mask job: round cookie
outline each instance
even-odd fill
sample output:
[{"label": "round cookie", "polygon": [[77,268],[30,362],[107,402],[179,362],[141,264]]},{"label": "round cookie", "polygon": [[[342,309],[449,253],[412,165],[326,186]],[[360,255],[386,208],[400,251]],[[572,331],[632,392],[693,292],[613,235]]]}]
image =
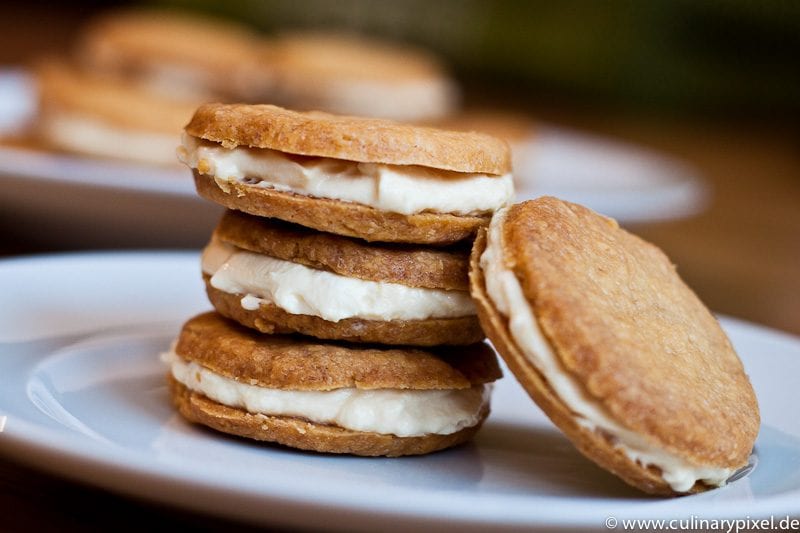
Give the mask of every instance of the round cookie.
[{"label": "round cookie", "polygon": [[[408,245],[377,245],[336,235],[317,232],[303,227],[228,210],[215,230],[214,237],[204,253],[203,268],[207,294],[218,312],[242,324],[266,333],[284,333],[297,332],[319,338],[359,342],[424,346],[447,344],[470,344],[481,341],[484,336],[468,293],[468,252],[464,247],[437,249]],[[338,300],[355,298],[358,293],[365,303],[351,306],[332,320]],[[309,281],[301,281],[291,277],[278,278],[287,267],[300,268]],[[420,304],[423,299],[430,300],[423,311],[408,319],[406,307]],[[400,290],[390,293],[408,300],[391,302],[383,292],[388,284]],[[342,281],[346,286],[332,286],[330,299],[314,294]],[[308,303],[303,312],[293,306],[297,300]],[[364,280],[363,289],[353,285],[351,280]],[[259,280],[251,279],[250,271],[260,273]],[[249,301],[248,294],[257,297],[255,302]],[[389,314],[382,318],[374,316],[382,312]]]},{"label": "round cookie", "polygon": [[178,148],[179,158],[192,169],[199,194],[226,207],[261,216],[277,218],[327,232],[373,241],[447,244],[473,236],[479,227],[486,225],[493,211],[509,202],[513,194],[508,145],[485,134],[439,130],[383,120],[331,115],[318,112],[296,112],[269,105],[238,105],[206,104],[199,108],[186,128],[182,146]]},{"label": "round cookie", "polygon": [[39,107],[35,133],[46,144],[59,149],[93,155],[135,160],[167,165],[177,165],[174,148],[175,139],[191,116],[198,102],[157,95],[126,83],[97,76],[80,70],[63,60],[47,59],[39,62],[34,69],[39,100]]},{"label": "round cookie", "polygon": [[288,33],[278,36],[270,45],[268,51],[269,62],[276,75],[276,100],[296,109],[316,109],[337,113],[405,120],[421,120],[447,115],[456,107],[458,98],[457,88],[436,59],[425,51],[378,40],[340,34],[306,33]]},{"label": "round cookie", "polygon": [[[319,452],[393,456],[428,453],[465,442],[478,430],[489,411],[487,384],[502,376],[493,351],[485,344],[435,351],[331,344],[300,337],[259,335],[213,313],[206,313],[189,320],[184,326],[172,351],[163,358],[172,365],[169,377],[172,399],[185,418],[227,433]],[[389,418],[397,418],[396,433],[348,427],[375,423],[360,419],[345,418],[345,422],[318,419],[306,398],[317,396],[319,403],[337,402],[335,398],[327,399],[326,393],[353,393],[349,401],[367,411],[376,410],[383,428],[394,423]],[[410,403],[414,394],[432,394],[466,394],[460,402],[470,403],[455,415],[448,412],[446,416],[460,418],[437,423],[444,429],[440,432],[421,432],[420,428],[432,422],[420,422],[419,427],[410,427],[415,418],[433,410],[396,407]],[[244,401],[232,401],[231,387],[241,386],[248,390],[237,397],[254,399],[256,394],[307,394],[301,402],[281,400],[284,409],[301,413],[251,411]],[[388,411],[372,398],[388,392],[405,398]],[[228,394],[217,393],[227,387]]]},{"label": "round cookie", "polygon": [[91,21],[82,31],[75,54],[86,70],[132,84],[159,94],[204,101],[221,99],[240,101],[261,100],[271,89],[274,81],[272,71],[262,63],[263,44],[257,34],[238,24],[183,11],[159,9],[133,9],[109,11]]},{"label": "round cookie", "polygon": [[470,270],[471,286],[483,328],[514,374],[535,401],[584,455],[630,484],[650,493],[668,495],[702,491],[721,484],[748,461],[760,424],[757,400],[741,363],[715,318],[678,276],[668,258],[654,246],[619,228],[615,222],[580,206],[546,196],[498,211],[488,231],[481,231],[474,245]]}]

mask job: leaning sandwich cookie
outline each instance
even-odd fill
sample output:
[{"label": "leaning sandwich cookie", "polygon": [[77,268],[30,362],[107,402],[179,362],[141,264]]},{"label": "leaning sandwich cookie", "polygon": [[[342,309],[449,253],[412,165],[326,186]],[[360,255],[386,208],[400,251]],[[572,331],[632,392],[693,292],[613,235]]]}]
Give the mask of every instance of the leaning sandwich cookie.
[{"label": "leaning sandwich cookie", "polygon": [[465,247],[451,248],[368,244],[361,240],[314,231],[297,225],[227,210],[203,254],[202,267],[209,299],[220,313],[245,325],[267,333],[297,332],[319,338],[400,345],[432,346],[443,344],[472,344],[484,338],[468,288],[468,251]]},{"label": "leaning sandwich cookie", "polygon": [[392,348],[326,343],[298,336],[264,335],[245,328],[214,313],[205,313],[191,319],[184,325],[172,350],[161,356],[168,365],[171,395],[180,413],[187,419],[226,433],[313,451],[373,456],[393,456],[429,453],[465,442],[478,430],[488,414],[490,383],[501,376],[495,355],[485,344],[432,351],[408,348]]},{"label": "leaning sandwich cookie", "polygon": [[472,237],[479,227],[487,225],[492,213],[509,202],[514,197],[508,144],[488,135],[470,132],[455,132],[408,125],[385,120],[331,115],[318,112],[296,112],[269,105],[241,105],[207,104],[199,107],[186,128],[177,156],[192,169],[198,194],[225,207],[254,215],[281,219],[314,229],[372,241],[446,244]]},{"label": "leaning sandwich cookie", "polygon": [[719,486],[748,462],[761,422],[756,397],[736,353],[714,317],[682,281],[666,256],[656,247],[620,229],[614,221],[574,204],[547,197],[508,207],[496,213],[489,229],[481,231],[474,245],[470,270],[471,288],[485,332],[527,392],[584,455],[632,485],[650,493],[670,495],[702,491]]}]

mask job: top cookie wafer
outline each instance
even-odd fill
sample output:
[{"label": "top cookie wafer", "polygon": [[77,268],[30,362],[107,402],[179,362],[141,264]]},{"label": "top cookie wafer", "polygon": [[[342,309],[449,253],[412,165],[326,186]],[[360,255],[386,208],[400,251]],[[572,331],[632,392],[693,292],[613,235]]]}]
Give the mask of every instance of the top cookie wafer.
[{"label": "top cookie wafer", "polygon": [[492,136],[475,132],[457,132],[404,124],[388,120],[337,115],[314,111],[298,112],[270,105],[217,104],[213,103],[200,106],[185,129],[187,133],[195,137],[220,143],[227,148],[241,146],[271,149],[298,155],[324,157],[367,163],[379,163],[395,165],[415,165],[456,172],[501,175],[511,172],[510,152],[506,143]]},{"label": "top cookie wafer", "polygon": [[499,211],[488,232],[476,240],[471,269],[472,290],[484,329],[530,395],[585,455],[631,484],[651,493],[670,494],[699,491],[718,485],[747,462],[759,428],[759,414],[755,395],[736,353],[714,317],[679,277],[667,257],[656,247],[619,228],[616,223],[585,208],[552,198],[540,198]]}]

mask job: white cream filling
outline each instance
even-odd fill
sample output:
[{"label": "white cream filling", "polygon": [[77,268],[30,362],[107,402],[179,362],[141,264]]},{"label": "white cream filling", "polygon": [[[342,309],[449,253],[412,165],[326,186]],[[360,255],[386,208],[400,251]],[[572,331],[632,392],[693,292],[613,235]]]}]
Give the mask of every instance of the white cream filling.
[{"label": "white cream filling", "polygon": [[215,239],[204,250],[202,260],[203,272],[211,276],[210,284],[214,287],[229,294],[245,294],[240,303],[244,309],[256,310],[262,302],[269,302],[289,313],[315,316],[334,322],[348,318],[359,318],[369,320],[420,320],[430,318],[462,317],[476,314],[476,309],[467,291],[428,289],[411,287],[400,284],[356,279],[239,249]]},{"label": "white cream filling", "polygon": [[409,437],[437,434],[447,435],[475,425],[480,421],[481,412],[488,403],[491,390],[490,385],[478,385],[468,389],[431,390],[369,389],[344,388],[327,391],[296,391],[272,389],[240,382],[217,374],[194,362],[186,362],[172,350],[162,354],[162,360],[170,365],[172,376],[188,388],[224,405],[240,408],[255,414],[298,417],[321,424],[333,424],[346,429]]},{"label": "white cream filling", "polygon": [[175,136],[164,134],[124,128],[96,119],[65,112],[50,112],[41,123],[42,134],[52,143],[63,148],[81,153],[148,162],[167,165],[177,163],[174,150]]},{"label": "white cream filling", "polygon": [[229,149],[215,143],[203,142],[185,133],[177,151],[179,159],[188,166],[204,174],[213,176],[224,189],[224,182],[235,181],[251,185],[315,197],[341,200],[370,206],[381,210],[408,215],[423,212],[449,213],[459,215],[488,214],[505,205],[512,199],[514,193],[512,175],[494,176],[479,174],[463,174],[416,166],[402,166],[355,162],[329,158],[309,158],[300,163],[275,150],[240,147]]},{"label": "white cream filling", "polygon": [[734,469],[695,465],[654,445],[647,439],[628,429],[611,419],[597,403],[590,399],[574,378],[561,368],[553,349],[541,331],[533,311],[523,293],[522,288],[514,273],[505,265],[501,230],[507,210],[498,211],[491,222],[486,249],[480,260],[480,264],[485,276],[487,293],[495,306],[509,321],[509,329],[515,343],[546,380],[560,399],[576,416],[578,422],[590,430],[601,430],[615,438],[615,446],[622,451],[631,459],[645,466],[654,465],[662,471],[662,477],[675,491],[682,492],[687,491],[699,480],[711,485],[722,485],[733,474]]}]

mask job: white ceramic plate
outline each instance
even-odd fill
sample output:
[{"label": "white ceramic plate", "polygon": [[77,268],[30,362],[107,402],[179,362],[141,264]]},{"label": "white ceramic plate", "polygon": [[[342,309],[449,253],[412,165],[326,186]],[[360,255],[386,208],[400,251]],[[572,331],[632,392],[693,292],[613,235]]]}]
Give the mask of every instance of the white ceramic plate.
[{"label": "white ceramic plate", "polygon": [[540,412],[509,374],[496,385],[491,417],[472,444],[424,457],[378,459],[317,455],[228,437],[181,421],[169,404],[159,352],[165,350],[185,319],[208,308],[199,274],[199,256],[187,253],[122,253],[59,255],[0,261],[0,377],[1,453],[55,472],[127,494],[261,523],[350,530],[406,530],[416,527],[470,531],[500,530],[603,529],[606,518],[731,518],[800,515],[800,422],[795,408],[800,402],[800,339],[727,318],[723,321],[756,387],[764,423],[756,448],[757,465],[749,475],[719,490],[674,500],[645,497],[583,458]]},{"label": "white ceramic plate", "polygon": [[[222,209],[197,197],[188,169],[171,168],[0,146],[0,209],[18,238],[61,247],[195,247],[204,244]],[[688,165],[637,147],[542,124],[534,138],[515,147],[515,172],[520,200],[548,194],[585,205],[624,223],[683,217],[698,211],[705,205],[706,196],[702,181]],[[25,70],[0,70],[0,134],[14,132],[30,121],[36,109],[35,86]]]},{"label": "white ceramic plate", "polygon": [[635,145],[548,124],[538,124],[534,137],[514,145],[514,170],[518,201],[545,195],[554,196],[583,205],[625,223],[644,222],[681,218],[700,212],[708,203],[709,191],[696,169],[687,163]]}]

